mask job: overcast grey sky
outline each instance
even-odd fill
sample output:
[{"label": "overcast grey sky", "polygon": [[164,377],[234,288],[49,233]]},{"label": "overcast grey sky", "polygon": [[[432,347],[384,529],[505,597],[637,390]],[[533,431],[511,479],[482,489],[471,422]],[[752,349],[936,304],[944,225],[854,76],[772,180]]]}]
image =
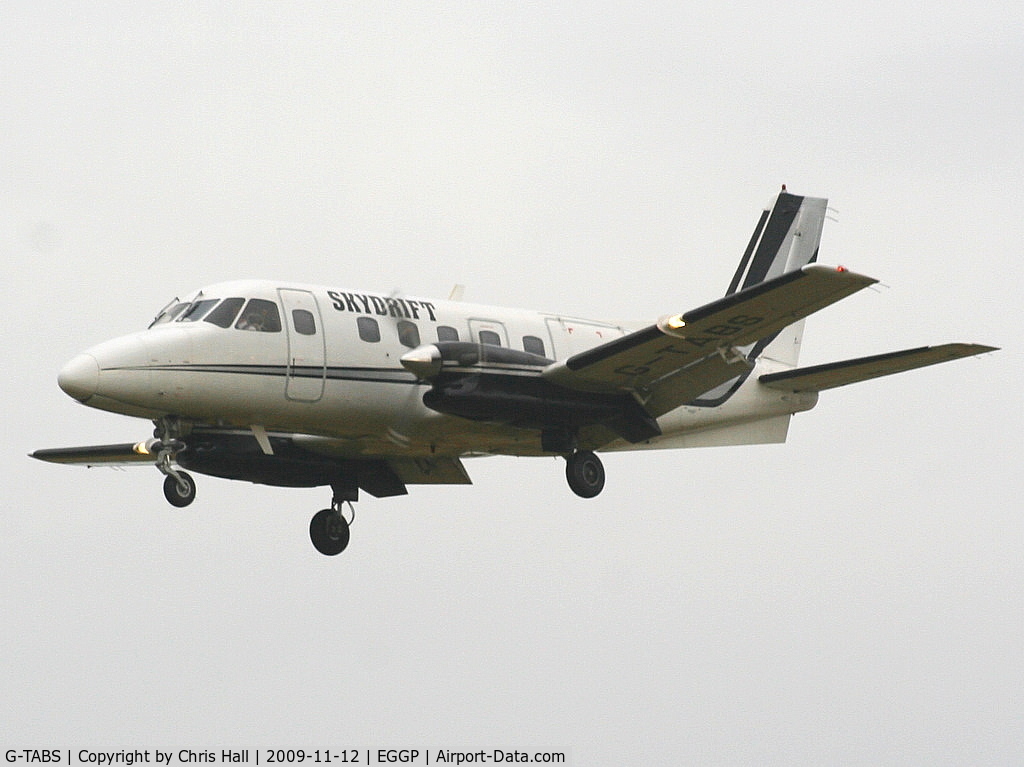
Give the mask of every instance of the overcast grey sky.
[{"label": "overcast grey sky", "polygon": [[[1024,760],[1024,522],[1021,515],[1020,288],[1024,162],[1024,12],[1017,2],[660,3],[632,4],[242,3],[195,4],[18,2],[0,4],[0,239],[5,267],[3,507],[0,516],[0,748],[539,748],[570,751],[576,764],[1010,764]],[[307,538],[308,517],[329,501],[329,490],[288,491],[199,477],[199,500],[184,512],[166,506],[156,470],[93,470],[37,464],[24,456],[34,448],[143,439],[150,425],[78,406],[55,386],[59,366],[88,345],[141,328],[170,297],[225,278],[262,277],[439,296],[465,282],[468,299],[599,317],[648,319],[694,307],[722,295],[760,209],[783,182],[795,193],[830,197],[837,221],[827,221],[820,258],[878,277],[883,283],[811,318],[801,360],[805,365],[947,340],[1001,345],[1003,352],[823,394],[817,410],[794,419],[786,446],[609,455],[606,492],[588,503],[567,491],[560,461],[492,458],[469,463],[475,486],[416,489],[408,498],[362,501],[350,549],[334,560],[316,555]]]}]

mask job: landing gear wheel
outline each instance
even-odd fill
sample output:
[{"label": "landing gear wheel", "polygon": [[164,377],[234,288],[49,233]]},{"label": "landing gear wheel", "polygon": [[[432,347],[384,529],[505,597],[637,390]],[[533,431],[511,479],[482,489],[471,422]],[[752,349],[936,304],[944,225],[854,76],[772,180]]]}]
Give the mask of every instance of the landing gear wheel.
[{"label": "landing gear wheel", "polygon": [[310,523],[310,537],[314,547],[323,555],[332,556],[339,554],[347,547],[350,539],[350,530],[348,521],[343,517],[339,510],[329,509],[323,509],[313,516]]},{"label": "landing gear wheel", "polygon": [[179,471],[175,475],[166,475],[163,485],[164,496],[171,505],[181,508],[186,507],[194,501],[196,496],[196,484],[189,474]]},{"label": "landing gear wheel", "polygon": [[579,451],[567,456],[566,475],[570,487],[574,493],[583,498],[591,498],[597,496],[603,489],[605,482],[605,472],[602,464],[597,455],[590,451]]}]

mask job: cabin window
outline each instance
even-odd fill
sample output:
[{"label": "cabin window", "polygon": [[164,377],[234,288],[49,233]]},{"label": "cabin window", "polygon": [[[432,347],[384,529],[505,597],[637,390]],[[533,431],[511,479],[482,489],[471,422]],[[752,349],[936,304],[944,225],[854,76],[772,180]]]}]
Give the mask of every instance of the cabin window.
[{"label": "cabin window", "polygon": [[357,317],[357,323],[360,340],[370,343],[376,343],[381,341],[380,327],[376,319],[369,317]]},{"label": "cabin window", "polygon": [[479,333],[479,342],[484,345],[501,346],[501,340],[499,334],[496,332],[488,330],[481,330]]},{"label": "cabin window", "polygon": [[192,322],[200,320],[217,303],[219,299],[205,299],[207,300],[196,301],[190,304],[177,320],[179,322]]},{"label": "cabin window", "polygon": [[545,349],[543,340],[539,337],[527,335],[523,337],[523,347],[524,351],[541,356],[545,356]]},{"label": "cabin window", "polygon": [[398,335],[400,343],[405,346],[410,348],[414,348],[420,345],[420,336],[418,328],[414,323],[406,320],[402,320],[397,323]]},{"label": "cabin window", "polygon": [[452,341],[456,342],[459,341],[459,334],[456,328],[442,325],[437,327],[437,335],[438,341],[445,342]]},{"label": "cabin window", "polygon": [[223,328],[229,328],[234,321],[245,301],[245,298],[227,298],[215,309],[205,317],[205,321]]},{"label": "cabin window", "polygon": [[314,316],[310,311],[302,309],[294,309],[292,312],[293,325],[295,330],[298,334],[311,336],[316,334],[316,325]]},{"label": "cabin window", "polygon": [[261,299],[251,299],[246,306],[235,326],[239,329],[263,332],[281,332],[282,328],[277,304],[272,301]]}]

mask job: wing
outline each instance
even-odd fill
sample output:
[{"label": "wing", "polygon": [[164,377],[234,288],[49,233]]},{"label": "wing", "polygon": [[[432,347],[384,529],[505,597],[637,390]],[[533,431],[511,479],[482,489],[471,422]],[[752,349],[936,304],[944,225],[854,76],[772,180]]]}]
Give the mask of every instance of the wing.
[{"label": "wing", "polygon": [[[415,457],[397,456],[387,456],[380,459],[402,484],[473,484],[461,459],[455,456],[432,455]],[[291,445],[308,453],[325,458],[331,458],[356,462],[353,456],[361,454],[361,448],[354,449],[351,440],[337,439],[308,435],[291,435]]]},{"label": "wing", "polygon": [[995,351],[995,347],[974,344],[953,343],[938,346],[917,348],[832,363],[801,368],[760,376],[759,381],[770,388],[788,391],[821,391],[952,360],[988,352]]},{"label": "wing", "polygon": [[753,365],[740,348],[772,336],[789,325],[877,281],[840,268],[811,264],[732,294],[684,314],[662,318],[656,324],[546,367],[542,377],[565,388],[596,393],[635,393],[650,415],[657,417],[750,370]]},{"label": "wing", "polygon": [[156,457],[148,452],[145,442],[134,443],[36,450],[29,456],[43,461],[62,464],[76,464],[88,466],[118,466],[148,464],[155,463]]},{"label": "wing", "polygon": [[[263,446],[252,431],[197,428],[183,438],[186,447],[174,455],[173,462],[182,468],[203,474],[276,486],[297,487],[314,487],[342,482],[355,484],[376,498],[405,494],[407,484],[470,484],[471,481],[459,457],[435,456],[420,458],[394,457],[350,457],[340,447],[341,441],[301,434],[262,434],[267,443]],[[149,451],[154,439],[147,442],[37,450],[30,457],[53,463],[104,466],[155,464],[157,456]]]}]

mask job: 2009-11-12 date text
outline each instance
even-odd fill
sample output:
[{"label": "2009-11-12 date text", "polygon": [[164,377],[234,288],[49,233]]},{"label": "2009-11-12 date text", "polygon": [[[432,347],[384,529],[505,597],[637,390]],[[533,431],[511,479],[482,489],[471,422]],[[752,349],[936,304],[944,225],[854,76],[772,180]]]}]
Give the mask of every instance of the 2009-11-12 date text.
[{"label": "2009-11-12 date text", "polygon": [[361,751],[354,749],[345,749],[338,751],[328,749],[308,751],[301,749],[266,749],[264,752],[266,764],[292,764],[309,762],[314,763],[337,763],[341,764],[352,763],[362,763]]}]

